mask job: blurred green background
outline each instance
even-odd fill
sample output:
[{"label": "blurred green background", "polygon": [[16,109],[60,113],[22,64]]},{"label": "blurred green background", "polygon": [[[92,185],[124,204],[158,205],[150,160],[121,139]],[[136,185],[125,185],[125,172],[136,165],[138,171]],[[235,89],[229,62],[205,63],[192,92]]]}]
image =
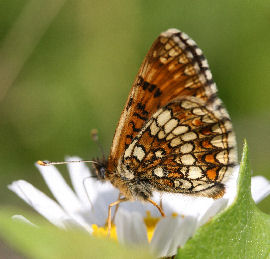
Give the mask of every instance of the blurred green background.
[{"label": "blurred green background", "polygon": [[[90,129],[98,128],[101,142],[108,154],[116,125],[139,66],[152,43],[160,32],[172,27],[180,29],[190,35],[198,44],[208,59],[220,95],[231,115],[238,139],[240,154],[242,150],[243,139],[247,138],[250,149],[250,159],[254,175],[263,175],[270,179],[270,58],[270,4],[269,0],[259,1],[219,1],[139,0],[129,1],[121,0],[101,1],[51,0],[8,1],[2,0],[0,4],[0,195],[0,205],[28,207],[5,187],[15,179],[25,179],[44,191],[48,192],[46,186],[34,165],[35,161],[41,159],[54,161],[63,160],[66,155],[77,155],[87,160],[100,155],[90,136]],[[259,204],[264,211],[270,213],[270,197]],[[61,166],[60,170],[65,173],[65,167]]]}]

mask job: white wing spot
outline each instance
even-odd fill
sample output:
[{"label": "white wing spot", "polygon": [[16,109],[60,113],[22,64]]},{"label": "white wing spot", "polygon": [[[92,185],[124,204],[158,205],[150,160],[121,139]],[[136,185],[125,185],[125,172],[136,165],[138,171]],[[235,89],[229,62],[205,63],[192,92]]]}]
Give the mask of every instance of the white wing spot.
[{"label": "white wing spot", "polygon": [[202,50],[200,48],[196,48],[195,51],[198,56],[202,55]]},{"label": "white wing spot", "polygon": [[175,137],[175,135],[171,133],[166,137],[167,142],[169,140],[170,140]]},{"label": "white wing spot", "polygon": [[172,131],[176,126],[178,124],[178,120],[174,119],[169,120],[166,124],[165,123],[164,129],[166,133],[168,133]]},{"label": "white wing spot", "polygon": [[210,85],[210,87],[212,91],[213,92],[217,92],[217,88],[215,83],[214,83]]},{"label": "white wing spot", "polygon": [[180,184],[179,180],[175,180],[174,182],[174,186],[177,187],[181,186],[180,185]]},{"label": "white wing spot", "polygon": [[123,164],[122,166],[123,172],[123,176],[128,179],[133,179],[134,177],[134,175],[131,170],[130,172]]},{"label": "white wing spot", "polygon": [[211,70],[207,70],[205,71],[206,77],[209,81],[210,80],[212,79],[212,75],[210,71]]},{"label": "white wing spot", "polygon": [[157,123],[160,125],[158,126],[163,126],[167,121],[171,119],[171,114],[170,110],[166,110],[162,112],[157,118]]},{"label": "white wing spot", "polygon": [[158,150],[155,152],[155,156],[158,158],[162,158],[164,156],[163,153],[164,153],[163,150]]},{"label": "white wing spot", "polygon": [[181,55],[180,55],[179,59],[179,63],[182,64],[187,64],[189,61],[187,57],[183,54]]},{"label": "white wing spot", "polygon": [[159,177],[163,177],[164,176],[164,172],[163,168],[159,167],[158,167],[154,169],[154,174]]},{"label": "white wing spot", "polygon": [[187,165],[192,165],[195,161],[194,157],[192,155],[188,154],[184,155],[182,155],[181,158],[182,164]]},{"label": "white wing spot", "polygon": [[188,51],[186,51],[186,54],[188,58],[193,59],[194,56],[193,56],[192,52]]},{"label": "white wing spot", "polygon": [[204,115],[202,119],[203,122],[207,123],[211,123],[215,122],[214,118],[213,120],[209,115]]},{"label": "white wing spot", "polygon": [[192,114],[199,115],[205,115],[206,114],[205,111],[204,111],[200,108],[194,108],[192,112],[194,113]]},{"label": "white wing spot", "polygon": [[224,147],[223,139],[222,135],[221,135],[214,137],[210,142],[211,144],[217,147],[225,148]]},{"label": "white wing spot", "polygon": [[124,158],[130,157],[133,149],[138,140],[134,140],[128,147],[126,150],[124,154]]},{"label": "white wing spot", "polygon": [[181,140],[178,136],[177,138],[175,138],[170,142],[170,146],[173,147],[180,145],[182,141]]},{"label": "white wing spot", "polygon": [[207,60],[206,59],[201,62],[202,63],[202,67],[208,67],[209,66]]},{"label": "white wing spot", "polygon": [[150,126],[151,135],[154,136],[158,133],[159,129],[159,128],[154,120]]},{"label": "white wing spot", "polygon": [[178,126],[178,127],[174,129],[172,133],[176,135],[179,135],[184,133],[187,132],[189,128],[186,126]]},{"label": "white wing spot", "polygon": [[196,179],[202,177],[202,171],[199,167],[195,166],[191,166],[189,169],[188,177],[191,179]]},{"label": "white wing spot", "polygon": [[185,175],[188,170],[187,171],[187,167],[183,167],[180,169],[181,173],[183,173]]},{"label": "white wing spot", "polygon": [[181,188],[186,189],[188,189],[192,187],[191,183],[189,181],[182,179],[180,180],[178,180],[182,183]]},{"label": "white wing spot", "polygon": [[206,79],[204,74],[199,74],[199,79],[203,85],[204,84],[206,83]]},{"label": "white wing spot", "polygon": [[140,161],[145,157],[145,153],[143,149],[139,146],[135,146],[133,153],[134,156]]},{"label": "white wing spot", "polygon": [[158,134],[158,138],[161,139],[165,138],[165,134],[164,131],[160,131]]},{"label": "white wing spot", "polygon": [[184,71],[184,74],[188,76],[191,76],[195,74],[195,69],[194,71],[193,67],[189,66],[187,66]]},{"label": "white wing spot", "polygon": [[189,39],[189,37],[186,33],[182,32],[181,33],[181,37],[185,40]]},{"label": "white wing spot", "polygon": [[168,59],[164,57],[160,57],[160,62],[164,64],[166,64],[168,60]]},{"label": "white wing spot", "polygon": [[196,45],[195,41],[189,38],[187,41],[188,44],[192,46]]},{"label": "white wing spot", "polygon": [[169,55],[172,57],[173,57],[179,54],[179,52],[178,52],[173,48],[169,51]]},{"label": "white wing spot", "polygon": [[224,175],[227,171],[227,166],[226,168],[225,166],[221,168],[218,173],[218,179],[216,180],[221,181],[223,179]]},{"label": "white wing spot", "polygon": [[225,150],[224,150],[220,152],[216,155],[216,159],[221,163],[226,164],[228,161],[228,152]]},{"label": "white wing spot", "polygon": [[217,107],[222,105],[222,103],[220,99],[216,98],[212,105],[214,108],[215,109],[217,109]]},{"label": "white wing spot", "polygon": [[187,143],[185,144],[180,147],[180,151],[183,153],[190,153],[193,149],[193,145],[191,143]]},{"label": "white wing spot", "polygon": [[223,133],[221,128],[220,128],[219,124],[215,124],[212,128],[212,130],[215,134],[216,133],[222,134]]},{"label": "white wing spot", "polygon": [[188,101],[186,100],[187,101],[182,101],[181,106],[181,107],[185,109],[189,109],[193,108],[198,107],[198,104],[193,102]]},{"label": "white wing spot", "polygon": [[186,133],[181,137],[183,141],[189,141],[193,140],[197,138],[197,135],[193,132],[189,132],[187,133]]}]

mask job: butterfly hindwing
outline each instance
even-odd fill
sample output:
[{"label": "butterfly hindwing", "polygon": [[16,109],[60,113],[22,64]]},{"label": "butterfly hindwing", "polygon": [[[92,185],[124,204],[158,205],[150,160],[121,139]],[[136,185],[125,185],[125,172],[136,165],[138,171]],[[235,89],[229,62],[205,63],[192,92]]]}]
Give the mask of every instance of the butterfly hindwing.
[{"label": "butterfly hindwing", "polygon": [[213,197],[223,194],[223,184],[225,172],[227,176],[237,161],[235,149],[235,141],[230,120],[228,116],[221,115],[221,119],[216,117],[215,114],[208,110],[202,102],[196,98],[192,97],[173,101],[157,111],[153,116],[144,126],[126,150],[122,158],[120,167],[122,171],[128,171],[133,175],[141,180],[148,181],[154,190],[182,193],[195,194],[203,195]]}]

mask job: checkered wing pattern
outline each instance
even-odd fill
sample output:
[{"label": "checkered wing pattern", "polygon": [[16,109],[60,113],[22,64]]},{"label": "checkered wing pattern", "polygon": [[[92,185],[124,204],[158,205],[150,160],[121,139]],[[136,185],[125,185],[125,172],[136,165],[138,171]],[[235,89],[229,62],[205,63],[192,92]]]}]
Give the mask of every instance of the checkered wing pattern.
[{"label": "checkered wing pattern", "polygon": [[234,135],[232,131],[232,126],[228,116],[221,114],[219,118],[211,111],[197,98],[193,97],[189,97],[173,101],[158,110],[144,126],[137,136],[133,140],[125,152],[120,163],[120,169],[126,177],[139,177],[141,181],[149,181],[155,190],[180,193],[192,194],[217,198],[222,196],[224,192],[224,186],[222,183],[229,174],[235,164],[236,154],[233,148],[234,144]]},{"label": "checkered wing pattern", "polygon": [[[185,34],[175,29],[170,29],[159,36],[153,44],[141,66],[130,93],[116,130],[107,166],[109,178],[114,183],[112,175],[114,174],[121,178],[121,184],[114,184],[123,189],[127,188],[123,182],[133,181],[144,182],[154,190],[202,195],[216,198],[222,196],[224,192],[224,187],[223,183],[230,173],[231,169],[237,162],[235,137],[232,131],[232,127],[229,116],[221,101],[217,96],[217,90],[210,71],[207,61],[194,41]],[[123,190],[124,194],[129,192]]]}]

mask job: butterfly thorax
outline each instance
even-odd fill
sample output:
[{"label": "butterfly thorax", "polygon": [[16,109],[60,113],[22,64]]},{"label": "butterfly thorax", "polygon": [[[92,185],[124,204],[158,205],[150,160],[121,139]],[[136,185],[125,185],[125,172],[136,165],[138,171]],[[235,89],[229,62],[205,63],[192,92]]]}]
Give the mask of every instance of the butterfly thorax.
[{"label": "butterfly thorax", "polygon": [[129,168],[128,165],[123,164],[118,162],[118,166],[114,167],[113,171],[110,171],[110,160],[109,158],[108,166],[107,170],[105,174],[105,179],[110,181],[112,185],[114,185],[120,192],[123,196],[130,200],[146,200],[152,196],[153,187],[148,179],[143,179],[139,177],[137,177],[138,175]]},{"label": "butterfly thorax", "polygon": [[113,167],[113,170],[109,170],[112,168],[110,165],[112,161],[109,158],[109,161],[105,160],[99,161],[101,160],[96,160],[97,163],[93,164],[94,171],[94,175],[98,180],[103,181],[108,181],[115,187],[120,191],[120,194],[130,200],[146,200],[152,196],[152,187],[148,180],[143,181],[142,179],[135,179],[132,172],[128,172],[128,170],[125,166],[116,168],[117,167]]}]

